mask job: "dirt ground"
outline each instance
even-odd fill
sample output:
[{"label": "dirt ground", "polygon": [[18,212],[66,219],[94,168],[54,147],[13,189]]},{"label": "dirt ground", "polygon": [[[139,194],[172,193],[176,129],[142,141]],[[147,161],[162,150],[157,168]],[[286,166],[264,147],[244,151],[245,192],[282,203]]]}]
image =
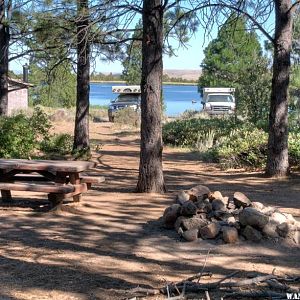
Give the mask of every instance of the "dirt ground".
[{"label": "dirt ground", "polygon": [[[234,245],[221,245],[216,242],[198,241],[189,243],[181,241],[174,231],[161,228],[158,219],[162,214],[167,205],[171,204],[177,191],[201,184],[207,185],[211,190],[219,190],[225,195],[230,196],[236,191],[242,191],[251,199],[275,206],[300,218],[300,177],[296,174],[288,180],[275,180],[265,179],[260,173],[230,172],[220,171],[215,165],[201,163],[196,154],[166,147],[164,151],[164,167],[168,193],[164,195],[133,193],[137,181],[139,157],[138,134],[127,131],[117,131],[108,123],[91,123],[91,138],[96,150],[93,159],[98,161],[99,174],[105,176],[106,182],[88,192],[79,205],[68,204],[68,210],[58,213],[45,212],[42,208],[47,206],[46,195],[14,192],[15,202],[11,207],[0,203],[0,299],[78,299],[82,300],[95,299],[121,299],[132,298],[126,291],[137,286],[152,287],[160,287],[169,282],[180,280],[200,272],[210,249],[205,270],[213,272],[213,279],[218,279],[237,270],[241,270],[240,277],[247,270],[269,275],[275,267],[278,275],[288,274],[294,276],[300,276],[300,249],[296,246],[271,242],[256,244],[242,241]],[[56,126],[55,132],[73,132],[72,123],[61,123]],[[196,295],[193,299],[202,299],[203,295]]]}]

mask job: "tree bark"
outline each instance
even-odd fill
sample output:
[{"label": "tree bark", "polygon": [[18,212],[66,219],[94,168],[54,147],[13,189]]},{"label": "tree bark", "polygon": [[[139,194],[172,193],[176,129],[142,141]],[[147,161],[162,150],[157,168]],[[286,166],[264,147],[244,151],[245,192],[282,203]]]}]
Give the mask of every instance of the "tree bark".
[{"label": "tree bark", "polygon": [[154,192],[161,193],[166,191],[164,180],[162,162],[162,153],[163,149],[162,138],[161,109],[161,99],[162,79],[163,63],[162,59],[163,45],[163,8],[161,0],[143,0],[143,31],[142,54],[142,68],[141,91],[141,144],[140,157],[139,176],[136,190],[139,192]]},{"label": "tree bark", "polygon": [[5,23],[6,19],[5,14],[6,9],[5,6],[5,2],[4,0],[0,0],[0,116],[7,115],[8,101],[8,59],[9,37],[9,28],[7,24]]},{"label": "tree bark", "polygon": [[275,29],[273,71],[271,101],[269,119],[268,159],[267,157],[266,175],[273,177],[282,177],[287,176],[289,172],[288,151],[288,92],[290,73],[290,57],[292,41],[292,13],[290,9],[292,5],[291,0],[274,0],[275,8]]},{"label": "tree bark", "polygon": [[90,73],[90,53],[89,30],[89,11],[88,0],[78,0],[77,3],[78,16],[77,17],[77,91],[76,110],[73,151],[83,150],[88,152],[90,151],[89,136],[89,107]]}]

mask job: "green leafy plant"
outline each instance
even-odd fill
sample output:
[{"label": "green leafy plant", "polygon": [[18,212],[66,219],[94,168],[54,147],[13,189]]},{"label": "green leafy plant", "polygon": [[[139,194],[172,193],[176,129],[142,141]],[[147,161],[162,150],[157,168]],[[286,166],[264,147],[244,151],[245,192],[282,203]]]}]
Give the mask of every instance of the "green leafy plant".
[{"label": "green leafy plant", "polygon": [[211,129],[213,130],[210,130],[206,133],[202,135],[200,133],[198,139],[196,143],[196,150],[201,153],[202,153],[213,147],[215,138],[215,130]]},{"label": "green leafy plant", "polygon": [[243,123],[237,120],[237,121],[232,117],[229,118],[213,118],[209,119],[201,118],[195,118],[184,120],[176,120],[168,123],[163,126],[163,139],[164,143],[176,146],[182,147],[197,148],[197,142],[205,140],[209,134],[214,131],[213,144],[217,143],[220,138],[229,134],[232,129],[237,128]]},{"label": "green leafy plant", "polygon": [[72,152],[73,142],[73,138],[71,135],[67,134],[56,134],[52,135],[47,139],[41,142],[41,149],[44,153],[49,154],[56,153],[54,154],[64,155],[71,154]]},{"label": "green leafy plant", "polygon": [[199,79],[198,86],[199,91],[202,92],[203,87],[236,87],[237,110],[237,114],[253,123],[261,122],[261,120],[267,121],[271,88],[271,74],[267,57],[264,57],[258,37],[254,31],[248,31],[246,19],[233,13],[220,28],[217,37],[210,42],[204,51],[205,56],[202,63],[202,73]]},{"label": "green leafy plant", "polygon": [[289,155],[290,165],[299,167],[300,159],[300,133],[299,131],[297,132],[291,132],[289,135],[289,141],[288,139],[289,145]]},{"label": "green leafy plant", "polygon": [[[208,119],[200,118],[194,118],[190,119],[178,120],[167,123],[163,127],[163,137],[164,143],[179,147],[187,147],[200,153],[200,158],[204,160],[218,162],[223,169],[235,168],[258,169],[264,168],[266,164],[267,154],[267,141],[268,137],[266,124],[263,122],[260,128],[251,123],[230,118],[212,118]],[[289,154],[291,166],[298,166],[300,162],[300,136],[299,127],[293,127],[289,135]]]},{"label": "green leafy plant", "polygon": [[51,126],[49,122],[46,114],[40,109],[36,108],[31,116],[29,117],[22,113],[16,115],[11,117],[2,117],[0,120],[0,157],[5,158],[28,158],[33,155],[34,155],[35,151],[39,149],[40,143],[43,140],[47,140],[49,136],[48,135],[49,130]]},{"label": "green leafy plant", "polygon": [[211,156],[215,158],[215,160],[219,162],[222,168],[226,169],[231,168],[243,168],[241,167],[252,169],[260,168],[264,167],[266,163],[267,145],[267,133],[260,129],[254,128],[249,128],[249,126],[245,126],[238,129],[234,129],[227,137],[223,137],[222,141],[217,145],[213,148],[210,151]]}]

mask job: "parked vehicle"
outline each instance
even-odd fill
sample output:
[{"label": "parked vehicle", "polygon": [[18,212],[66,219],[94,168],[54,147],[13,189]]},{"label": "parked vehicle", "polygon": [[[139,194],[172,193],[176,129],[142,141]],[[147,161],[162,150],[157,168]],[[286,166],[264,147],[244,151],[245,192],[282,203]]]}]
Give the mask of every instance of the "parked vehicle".
[{"label": "parked vehicle", "polygon": [[235,100],[234,96],[235,88],[210,88],[207,87],[203,88],[203,99],[201,103],[203,104],[203,111],[207,112],[210,115],[233,114],[235,110]]},{"label": "parked vehicle", "polygon": [[138,112],[140,111],[141,93],[140,86],[113,86],[112,88],[112,92],[116,94],[119,94],[115,100],[111,101],[111,102],[108,109],[108,117],[110,122],[113,122],[114,120],[115,115],[118,111],[128,107],[132,108],[133,110]]}]

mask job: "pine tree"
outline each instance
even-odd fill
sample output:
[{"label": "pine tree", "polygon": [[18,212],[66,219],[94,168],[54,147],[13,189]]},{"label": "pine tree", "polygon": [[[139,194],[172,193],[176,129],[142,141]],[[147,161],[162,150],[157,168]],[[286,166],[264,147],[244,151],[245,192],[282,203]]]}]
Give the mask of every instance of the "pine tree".
[{"label": "pine tree", "polygon": [[247,31],[247,27],[246,20],[233,14],[229,17],[225,23],[220,29],[217,38],[211,41],[204,52],[205,57],[202,63],[202,68],[203,72],[199,80],[199,88],[201,92],[202,87],[236,87],[237,112],[255,123],[263,119],[267,121],[270,92],[270,82],[271,78],[267,59],[263,57],[261,47],[257,35],[252,31]]}]

